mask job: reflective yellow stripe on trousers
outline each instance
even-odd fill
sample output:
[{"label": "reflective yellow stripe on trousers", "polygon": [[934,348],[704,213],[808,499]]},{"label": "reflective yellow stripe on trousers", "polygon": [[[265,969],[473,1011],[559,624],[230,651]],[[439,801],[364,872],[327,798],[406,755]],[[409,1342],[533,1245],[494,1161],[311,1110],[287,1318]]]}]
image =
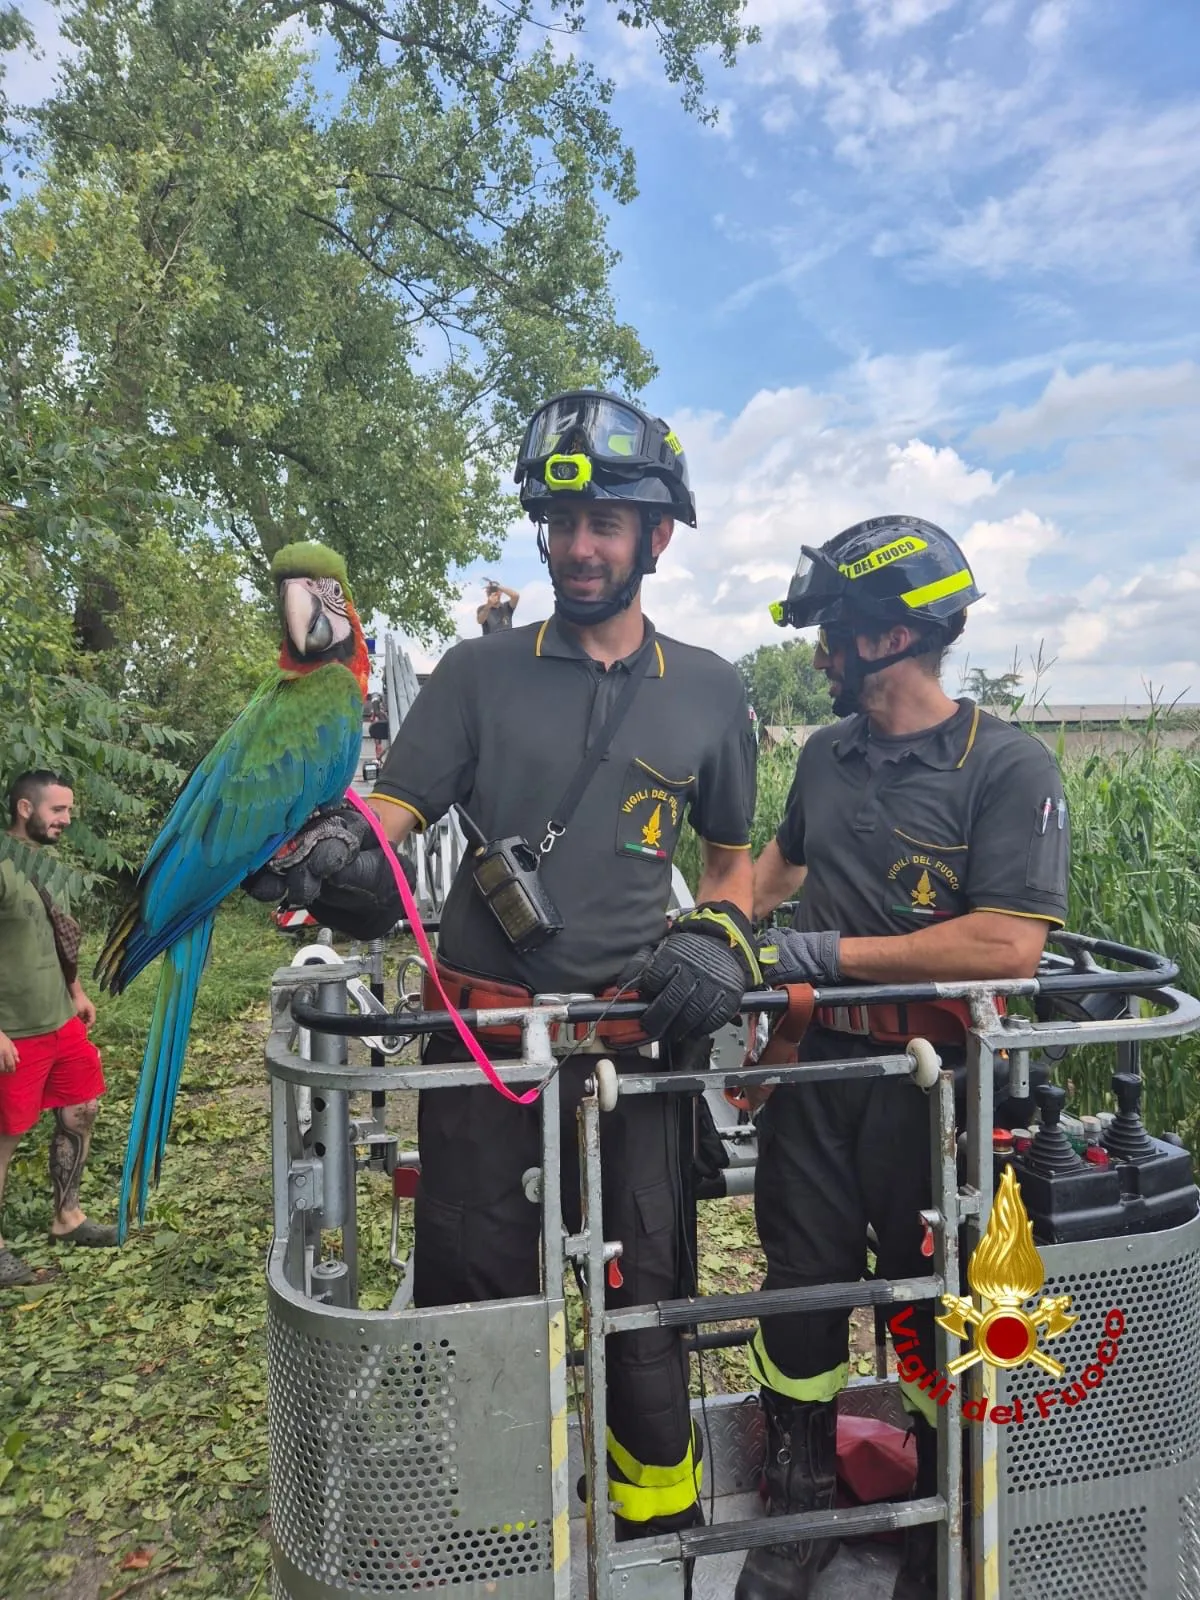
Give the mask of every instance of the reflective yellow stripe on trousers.
[{"label": "reflective yellow stripe on trousers", "polygon": [[752,1371],[764,1387],[782,1396],[800,1402],[832,1401],[846,1386],[849,1375],[848,1361],[824,1373],[806,1378],[792,1378],[783,1373],[767,1354],[760,1326],[748,1349]]},{"label": "reflective yellow stripe on trousers", "polygon": [[[610,1462],[609,1493],[616,1513],[628,1522],[646,1522],[658,1518],[672,1517],[688,1510],[699,1499],[704,1465],[696,1463],[692,1444],[680,1464],[668,1467],[646,1465],[637,1461],[615,1438],[610,1429],[606,1438]],[[612,1466],[620,1475],[619,1479],[612,1473]]]}]

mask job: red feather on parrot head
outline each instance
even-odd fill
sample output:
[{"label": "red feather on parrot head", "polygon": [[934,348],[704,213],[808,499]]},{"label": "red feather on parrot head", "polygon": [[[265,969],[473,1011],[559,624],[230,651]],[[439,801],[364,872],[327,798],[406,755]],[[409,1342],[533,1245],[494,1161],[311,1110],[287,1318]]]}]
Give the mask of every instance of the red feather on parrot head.
[{"label": "red feather on parrot head", "polygon": [[271,574],[276,586],[283,633],[278,666],[289,676],[299,676],[336,662],[346,666],[355,676],[365,697],[367,691],[370,663],[362,627],[352,601],[344,560],[335,551],[316,541],[302,541],[285,546],[276,553],[271,564]]}]

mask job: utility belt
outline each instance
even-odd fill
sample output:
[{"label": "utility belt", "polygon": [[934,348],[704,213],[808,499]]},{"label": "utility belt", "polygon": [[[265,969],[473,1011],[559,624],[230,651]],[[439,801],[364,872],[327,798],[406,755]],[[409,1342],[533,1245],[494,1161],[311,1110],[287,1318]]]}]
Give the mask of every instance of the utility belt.
[{"label": "utility belt", "polygon": [[[936,1001],[828,1007],[816,1007],[812,1020],[819,1026],[829,1031],[868,1038],[881,1044],[906,1045],[914,1037],[924,1038],[934,1045],[962,1046],[972,1025],[970,1003],[964,999],[949,998]],[[998,995],[993,1001],[998,1016],[1003,1016],[1006,1010],[1004,998]]]},{"label": "utility belt", "polygon": [[[447,996],[457,1010],[482,1010],[531,1006],[534,1001],[533,991],[524,986],[459,972],[439,962],[436,971]],[[594,1023],[550,1023],[550,1040],[583,1043],[592,1034],[601,1043],[614,1050],[633,1050],[650,1043],[637,1020],[615,1018]],[[476,1027],[478,1038],[500,1044],[521,1044],[523,1031],[519,1024],[495,1024]],[[422,998],[425,1009],[435,1011],[443,1009],[441,998],[431,976],[424,975],[422,985]],[[623,992],[616,986],[611,986],[596,997],[602,1000],[613,999]]]}]

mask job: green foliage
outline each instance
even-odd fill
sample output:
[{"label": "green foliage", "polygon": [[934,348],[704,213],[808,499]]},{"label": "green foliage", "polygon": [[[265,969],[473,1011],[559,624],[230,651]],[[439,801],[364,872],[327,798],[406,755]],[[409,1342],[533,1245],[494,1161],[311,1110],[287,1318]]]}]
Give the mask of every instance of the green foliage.
[{"label": "green foliage", "polygon": [[[17,134],[9,126],[11,106],[3,84],[7,66],[3,58],[9,53],[19,48],[32,46],[36,40],[33,30],[17,6],[3,3],[0,7],[0,159],[6,168],[13,156],[22,157],[28,144],[24,134]],[[0,203],[8,198],[10,190],[7,184],[0,178]]]},{"label": "green foliage", "polygon": [[965,677],[964,692],[981,705],[992,708],[1014,709],[1022,703],[1021,673],[1015,670],[992,676],[984,668],[971,668]]},{"label": "green foliage", "polygon": [[834,720],[826,680],[813,666],[813,645],[804,639],[789,639],[779,644],[761,646],[740,659],[736,665],[745,686],[748,699],[758,715],[760,725],[815,725]]},{"label": "green foliage", "polygon": [[107,689],[95,680],[79,647],[77,624],[81,595],[103,569],[126,571],[135,531],[172,512],[173,503],[154,488],[139,441],[101,428],[79,406],[52,407],[29,382],[20,272],[0,240],[0,616],[0,718],[7,734],[0,755],[0,781],[5,787],[20,771],[40,766],[63,772],[76,791],[80,819],[72,828],[65,855],[80,867],[67,881],[73,900],[95,887],[103,875],[131,871],[146,835],[138,823],[147,810],[146,792],[174,791],[184,774],[174,758],[187,749],[187,733],[155,715],[124,680]]},{"label": "green foliage", "polygon": [[[61,1594],[81,1548],[108,1570],[102,1594],[121,1589],[142,1570],[121,1567],[140,1550],[174,1593],[228,1597],[269,1593],[266,1533],[265,1363],[262,1264],[271,1214],[261,1027],[271,972],[293,952],[270,935],[265,912],[240,896],[223,907],[196,1012],[196,1025],[163,1185],[151,1204],[150,1225],[119,1252],[55,1252],[45,1241],[49,1202],[43,1133],[24,1142],[9,1177],[4,1236],[36,1266],[59,1274],[0,1299],[0,1337],[6,1381],[0,1387],[0,1594],[49,1600]],[[109,1083],[82,1195],[90,1214],[106,1218],[118,1183],[127,1121],[155,988],[149,974],[116,1001],[102,1001],[97,1031]],[[84,951],[94,957],[100,941],[92,935]]]},{"label": "green foliage", "polygon": [[[1165,747],[1152,737],[1128,751],[1066,763],[1065,772],[1072,825],[1070,927],[1169,955],[1181,964],[1180,986],[1194,995],[1200,991],[1200,763],[1194,754]],[[1145,1115],[1152,1132],[1175,1128],[1186,1134],[1193,1149],[1200,1148],[1200,1038],[1193,1036],[1144,1045],[1141,1064],[1147,1083]],[[1086,1110],[1106,1105],[1112,1055],[1072,1059],[1067,1068]]]},{"label": "green foliage", "polygon": [[115,605],[109,619],[114,643],[89,663],[94,678],[109,692],[155,708],[155,719],[188,731],[198,756],[204,754],[244,708],[278,658],[280,629],[274,608],[246,595],[246,563],[235,548],[217,543],[205,533],[154,528],[141,540],[135,562],[118,560],[98,566],[112,589]]},{"label": "green foliage", "polygon": [[[41,188],[9,210],[14,259],[25,273],[26,362],[53,408],[80,403],[98,424],[145,440],[157,483],[187,492],[208,524],[229,530],[263,576],[269,555],[289,540],[317,536],[345,554],[364,611],[379,605],[417,634],[448,626],[449,574],[477,554],[494,552],[511,503],[499,492],[522,418],[549,390],[586,380],[639,388],[654,371],[633,330],[616,319],[609,284],[612,262],[600,196],[622,204],[634,197],[633,162],[608,109],[613,85],[543,37],[527,6],[475,0],[368,7],[345,3],[246,5],[240,0],[118,0],[102,6],[68,0],[61,24],[71,46],[59,94],[39,113],[46,160]],[[700,60],[712,48],[728,61],[744,38],[739,0],[621,0],[617,14],[627,27],[652,31],[687,104],[702,112]],[[341,98],[318,100],[289,22],[339,50]],[[565,32],[583,25],[579,0],[557,5]]]}]

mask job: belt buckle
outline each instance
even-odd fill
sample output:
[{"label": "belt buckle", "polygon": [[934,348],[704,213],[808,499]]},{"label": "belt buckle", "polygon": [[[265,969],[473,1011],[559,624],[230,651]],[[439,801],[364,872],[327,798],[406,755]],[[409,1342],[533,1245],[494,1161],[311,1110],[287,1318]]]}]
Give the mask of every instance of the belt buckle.
[{"label": "belt buckle", "polygon": [[[548,1023],[548,1033],[552,1049],[563,1054],[596,1053],[603,1049],[596,1036],[596,1023],[574,1023],[555,1020]],[[542,992],[533,994],[532,1000],[533,1006],[564,1006],[579,1002],[595,1001],[596,996],[588,991],[571,992]]]}]

